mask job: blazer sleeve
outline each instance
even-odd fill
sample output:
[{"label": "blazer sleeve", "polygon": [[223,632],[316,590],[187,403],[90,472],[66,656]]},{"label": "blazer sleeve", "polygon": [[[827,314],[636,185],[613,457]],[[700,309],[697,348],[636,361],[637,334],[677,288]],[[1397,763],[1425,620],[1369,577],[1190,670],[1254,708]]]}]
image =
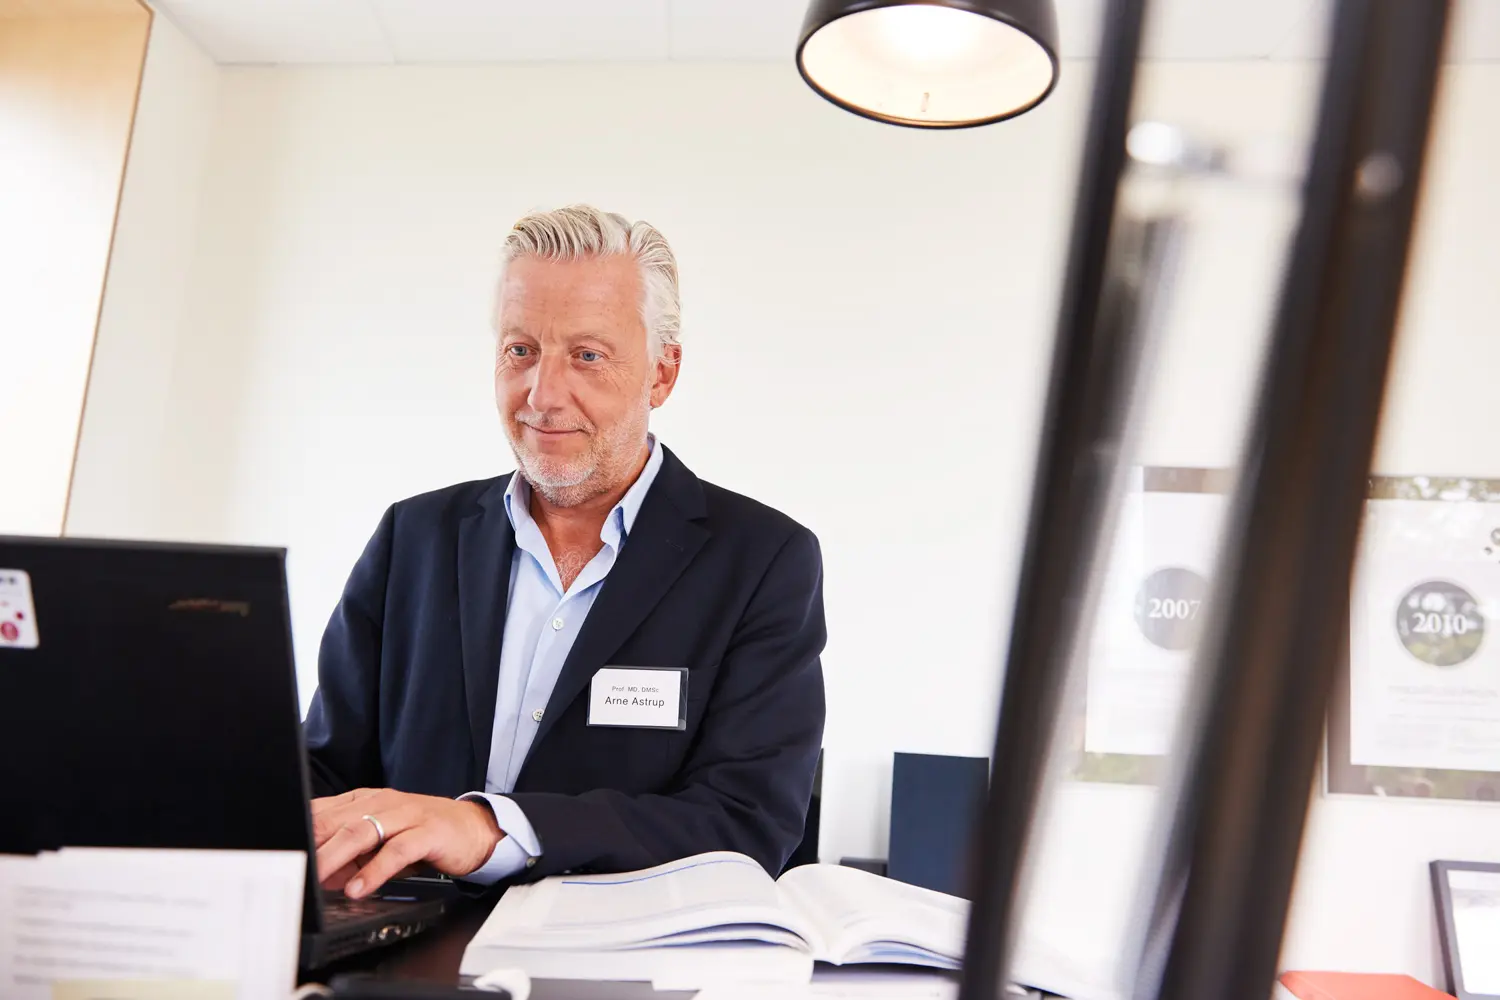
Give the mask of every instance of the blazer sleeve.
[{"label": "blazer sleeve", "polygon": [[748,605],[721,664],[698,737],[672,787],[663,794],[633,795],[603,788],[576,795],[529,793],[511,794],[537,833],[544,854],[523,874],[526,879],[577,870],[625,871],[642,869],[698,853],[720,850],[738,851],[758,861],[772,876],[778,874],[802,837],[821,743],[825,716],[825,696],[819,656],[826,640],[820,551],[815,535],[800,526],[775,555]]},{"label": "blazer sleeve", "polygon": [[378,736],[378,682],[381,658],[381,637],[395,517],[395,506],[388,509],[353,570],[323,636],[318,659],[318,685],[304,727],[312,791],[315,796],[337,794],[357,787],[376,787],[385,785]]}]

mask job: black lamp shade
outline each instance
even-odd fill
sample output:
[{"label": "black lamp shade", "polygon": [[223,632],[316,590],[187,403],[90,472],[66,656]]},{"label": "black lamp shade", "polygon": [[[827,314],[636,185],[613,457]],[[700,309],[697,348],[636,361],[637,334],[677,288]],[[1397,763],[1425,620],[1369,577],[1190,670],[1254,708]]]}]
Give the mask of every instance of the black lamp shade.
[{"label": "black lamp shade", "polygon": [[992,123],[1019,115],[1039,104],[1054,88],[1058,75],[1056,19],[1052,0],[811,0],[797,50],[797,67],[804,80],[823,97],[853,113],[884,122],[920,128],[962,128]]}]

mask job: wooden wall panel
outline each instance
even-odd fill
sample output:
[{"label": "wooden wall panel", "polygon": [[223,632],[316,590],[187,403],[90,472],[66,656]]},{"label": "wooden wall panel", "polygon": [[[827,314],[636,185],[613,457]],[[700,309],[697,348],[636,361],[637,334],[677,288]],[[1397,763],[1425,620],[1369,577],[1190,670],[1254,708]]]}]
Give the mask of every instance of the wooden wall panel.
[{"label": "wooden wall panel", "polygon": [[[47,16],[23,16],[38,0],[0,0],[0,265],[0,532],[59,533],[62,527],[98,315],[151,15],[134,0],[114,2],[119,13],[62,13],[85,0],[43,1]],[[88,0],[91,7],[101,7],[106,0]]]}]

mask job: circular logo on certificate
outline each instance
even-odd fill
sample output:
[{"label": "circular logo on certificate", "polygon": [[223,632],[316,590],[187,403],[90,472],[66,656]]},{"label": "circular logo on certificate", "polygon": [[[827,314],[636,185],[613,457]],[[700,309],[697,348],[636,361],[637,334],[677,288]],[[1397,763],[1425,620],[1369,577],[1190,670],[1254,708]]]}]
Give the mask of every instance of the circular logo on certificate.
[{"label": "circular logo on certificate", "polygon": [[1168,567],[1153,571],[1142,583],[1135,598],[1135,620],[1144,638],[1158,647],[1171,650],[1189,649],[1197,639],[1202,609],[1207,590],[1207,581],[1199,574],[1186,568]]},{"label": "circular logo on certificate", "polygon": [[1418,660],[1436,666],[1453,666],[1466,661],[1478,650],[1482,642],[1485,625],[1484,617],[1473,595],[1459,585],[1444,581],[1427,581],[1412,587],[1399,601],[1396,621],[1397,633],[1403,645]]}]

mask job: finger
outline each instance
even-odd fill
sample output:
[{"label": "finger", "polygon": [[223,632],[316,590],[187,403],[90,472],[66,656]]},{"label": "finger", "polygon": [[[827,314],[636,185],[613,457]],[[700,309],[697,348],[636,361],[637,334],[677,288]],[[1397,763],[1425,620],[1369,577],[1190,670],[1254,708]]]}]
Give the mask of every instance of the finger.
[{"label": "finger", "polygon": [[[353,829],[362,824],[373,831],[373,826],[362,817],[367,814],[375,814],[368,804],[351,803],[343,807],[336,807],[313,817],[313,831],[316,844],[321,847],[340,830],[346,827]],[[381,819],[383,827],[386,820]]]},{"label": "finger", "polygon": [[320,884],[326,889],[333,891],[341,891],[347,883],[360,869],[367,859],[363,857],[344,866],[329,876],[320,880]]},{"label": "finger", "polygon": [[430,828],[419,827],[404,832],[390,839],[378,853],[346,883],[344,889],[346,896],[357,899],[376,891],[387,881],[408,867],[426,859],[434,842]]},{"label": "finger", "polygon": [[385,789],[374,790],[360,789],[361,797],[330,806],[313,816],[313,828],[315,841],[318,846],[322,846],[342,827],[353,829],[362,824],[372,826],[363,816],[376,814],[386,835],[390,836],[409,825],[396,823],[394,818],[397,813],[410,810],[410,796]]},{"label": "finger", "polygon": [[358,821],[353,825],[341,826],[317,851],[317,863],[320,883],[361,856],[375,852],[381,846],[379,837],[372,824],[365,821]]},{"label": "finger", "polygon": [[312,813],[315,817],[322,812],[334,809],[366,797],[381,790],[377,789],[359,788],[346,792],[331,796],[312,798],[310,804]]},{"label": "finger", "polygon": [[334,875],[356,860],[360,855],[370,853],[375,847],[373,830],[367,840],[362,840],[356,831],[341,827],[331,838],[318,848],[316,855],[316,863],[320,884],[329,885]]},{"label": "finger", "polygon": [[[317,849],[317,865],[321,882],[361,856],[372,853],[381,847],[381,837],[374,824],[362,816],[340,813],[349,818],[333,831]],[[421,821],[421,810],[413,806],[402,806],[387,812],[378,813],[377,818],[388,841]]]}]

